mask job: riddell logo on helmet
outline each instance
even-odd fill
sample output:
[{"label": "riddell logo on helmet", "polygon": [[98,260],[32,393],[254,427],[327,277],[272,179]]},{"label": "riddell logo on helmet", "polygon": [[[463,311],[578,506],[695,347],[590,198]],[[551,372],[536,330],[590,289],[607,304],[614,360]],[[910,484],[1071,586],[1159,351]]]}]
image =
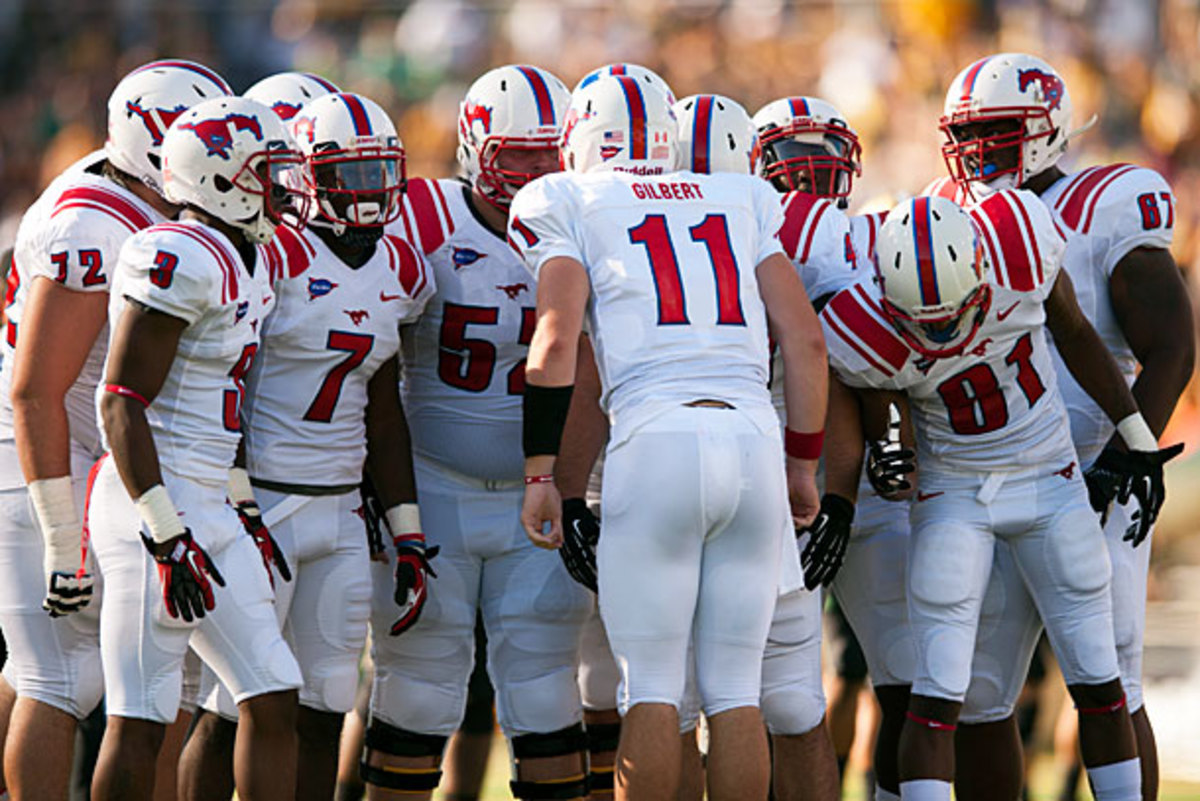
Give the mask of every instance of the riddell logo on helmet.
[{"label": "riddell logo on helmet", "polygon": [[173,109],[166,109],[158,108],[150,110],[144,109],[139,103],[132,101],[126,101],[126,111],[129,116],[137,115],[149,133],[153,144],[157,146],[162,144],[165,131],[177,118],[187,110],[186,106],[180,105]]},{"label": "riddell logo on helmet", "polygon": [[237,113],[231,113],[222,118],[202,120],[192,123],[181,124],[181,129],[193,131],[206,146],[208,156],[216,155],[225,160],[230,160],[230,150],[233,144],[233,131],[249,131],[259,141],[263,141],[261,126],[256,117]]},{"label": "riddell logo on helmet", "polygon": [[1018,89],[1024,93],[1031,84],[1036,84],[1040,87],[1043,100],[1051,110],[1059,109],[1065,92],[1062,80],[1057,76],[1035,68],[1018,70]]},{"label": "riddell logo on helmet", "polygon": [[613,170],[619,172],[623,172],[638,175],[658,175],[665,174],[666,171],[664,167],[660,165],[650,166],[652,165],[614,165]]}]

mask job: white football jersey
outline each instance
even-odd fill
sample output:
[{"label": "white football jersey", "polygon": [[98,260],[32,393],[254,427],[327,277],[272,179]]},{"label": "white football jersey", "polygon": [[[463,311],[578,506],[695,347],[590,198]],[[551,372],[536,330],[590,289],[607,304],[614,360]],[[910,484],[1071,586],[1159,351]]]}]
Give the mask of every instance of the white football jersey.
[{"label": "white football jersey", "polygon": [[502,238],[477,218],[466,200],[470,189],[458,180],[410,179],[404,200],[405,213],[392,230],[412,242],[427,260],[437,289],[414,328],[405,332],[403,347],[403,398],[415,454],[478,480],[506,481],[519,480],[525,471],[521,443],[525,359],[536,321],[536,286],[520,260]]},{"label": "white football jersey", "polygon": [[235,247],[223,234],[195,220],[157,224],[127,239],[114,275],[109,308],[110,330],[115,330],[122,314],[130,307],[126,298],[185,321],[175,357],[161,389],[146,411],[161,467],[198,482],[224,486],[241,437],[240,411],[245,397],[245,379],[259,347],[261,324],[275,303],[265,246],[259,246],[253,276],[247,269]]},{"label": "white football jersey", "polygon": [[525,186],[515,197],[509,219],[509,241],[520,251],[534,276],[547,260],[560,255],[576,259],[586,267],[591,284],[587,321],[603,386],[602,402],[614,426],[633,423],[667,406],[702,398],[717,399],[749,407],[769,403],[767,324],[755,269],[765,258],[782,251],[777,235],[783,218],[778,193],[757,176],[681,172],[660,176],[640,176],[619,172],[583,174],[560,173],[544,176]]},{"label": "white football jersey", "polygon": [[[159,213],[133,193],[99,173],[105,156],[100,150],[75,163],[54,180],[23,217],[19,227],[8,281],[5,334],[0,349],[3,360],[0,378],[0,441],[13,439],[10,393],[15,349],[21,326],[25,299],[33,280],[40,276],[79,292],[107,292],[124,241],[132,234],[164,219]],[[95,389],[100,380],[108,339],[107,332],[102,330],[65,399],[72,445],[78,461],[94,461],[102,452],[94,405]],[[12,459],[0,459],[0,488],[14,488],[26,484],[18,463]]]},{"label": "white football jersey", "polygon": [[[1175,199],[1168,183],[1155,171],[1127,164],[1089,168],[1061,178],[1041,196],[1068,237],[1063,264],[1073,282],[1079,305],[1116,360],[1128,384],[1136,378],[1138,363],[1114,316],[1108,284],[1117,262],[1137,247],[1170,248],[1174,231]],[[1055,349],[1053,354],[1064,399],[1070,418],[1073,437],[1083,465],[1091,465],[1113,433],[1114,425],[1090,396],[1076,383]]]},{"label": "white football jersey", "polygon": [[366,411],[368,383],[379,368],[399,351],[401,326],[415,319],[434,289],[423,259],[407,242],[387,235],[377,244],[373,257],[356,269],[345,264],[311,229],[300,233],[280,226],[267,252],[276,295],[275,307],[261,328],[262,344],[248,377],[243,419],[246,426],[247,468],[252,477],[281,483],[330,486],[360,483],[366,452]]},{"label": "white football jersey", "polygon": [[884,211],[849,216],[849,221],[852,247],[855,253],[858,276],[874,273],[874,262],[876,245],[880,228],[886,220],[889,211]]},{"label": "white football jersey", "polygon": [[903,341],[880,306],[880,289],[870,277],[835,295],[821,313],[831,365],[847,385],[906,391],[912,406],[922,469],[943,472],[951,470],[992,471],[1037,464],[1066,466],[1075,459],[1064,408],[1049,352],[1043,305],[1053,286],[1066,244],[1045,206],[1030,192],[1009,190],[990,195],[969,211],[980,230],[990,264],[991,306],[969,349],[959,356],[933,360],[923,358]]}]

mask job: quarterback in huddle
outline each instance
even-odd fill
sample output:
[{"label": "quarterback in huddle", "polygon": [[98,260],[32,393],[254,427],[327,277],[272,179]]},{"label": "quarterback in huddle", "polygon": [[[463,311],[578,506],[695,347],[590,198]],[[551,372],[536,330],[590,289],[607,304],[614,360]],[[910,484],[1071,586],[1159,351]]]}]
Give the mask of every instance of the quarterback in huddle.
[{"label": "quarterback in huddle", "polygon": [[1045,630],[1078,715],[1079,749],[1093,794],[1102,801],[1156,799],[1159,767],[1140,677],[1150,543],[1164,496],[1163,466],[1183,447],[1158,444],[1195,360],[1192,310],[1171,253],[1176,197],[1158,172],[1124,163],[1067,171],[1062,159],[1091,122],[1074,127],[1069,88],[1050,64],[1030,54],[1000,53],[974,61],[950,81],[938,127],[948,173],[883,213],[850,209],[864,148],[838,101],[794,91],[755,112],[707,87],[680,99],[652,69],[619,61],[587,72],[574,89],[538,65],[506,64],[480,74],[457,105],[457,177],[411,176],[398,122],[374,99],[306,71],[269,75],[238,94],[208,66],[171,58],[126,74],[109,98],[107,144],[60,174],[25,213],[16,237],[0,358],[0,624],[10,652],[0,683],[0,798],[66,801],[77,725],[103,702],[106,722],[89,792],[95,799],[399,799],[480,798],[478,734],[506,738],[514,799],[836,800],[842,779],[822,682],[822,605],[831,592],[858,640],[881,712],[870,793],[876,801],[1016,800],[1023,792],[1023,760],[1014,713],[1037,639]]}]

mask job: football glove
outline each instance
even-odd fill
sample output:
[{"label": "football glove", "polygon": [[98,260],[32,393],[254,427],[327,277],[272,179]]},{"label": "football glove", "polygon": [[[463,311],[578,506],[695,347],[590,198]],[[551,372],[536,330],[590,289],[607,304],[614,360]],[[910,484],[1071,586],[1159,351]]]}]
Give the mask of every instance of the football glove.
[{"label": "football glove", "polygon": [[809,538],[801,553],[801,564],[804,574],[806,588],[811,591],[818,586],[828,586],[842,565],[850,536],[851,526],[855,512],[855,505],[845,498],[832,494],[822,496],[820,510],[812,524],[808,528],[797,531],[797,537],[807,531]]},{"label": "football glove", "polygon": [[87,548],[81,544],[87,541],[77,514],[72,482],[69,475],[54,478],[32,480],[28,486],[28,493],[44,539],[43,564],[47,589],[42,606],[53,617],[62,617],[87,606],[93,594],[94,578],[87,570],[84,557]]},{"label": "football glove", "polygon": [[368,540],[369,550],[373,558],[386,552],[385,539],[385,511],[372,482],[368,475],[364,473],[363,480],[360,485],[361,511],[365,526]]},{"label": "football glove", "polygon": [[427,599],[429,577],[437,578],[429,562],[440,551],[438,546],[426,547],[424,535],[420,532],[393,536],[396,554],[394,601],[400,608],[400,615],[390,628],[391,636],[400,635],[417,623]]},{"label": "football glove", "polygon": [[563,500],[563,542],[558,551],[567,571],[573,579],[593,592],[598,592],[597,577],[596,548],[600,533],[600,521],[589,509],[585,500],[581,498],[571,498]]},{"label": "football glove", "polygon": [[1155,451],[1125,451],[1112,446],[1106,446],[1095,462],[1084,473],[1092,508],[1099,513],[1104,524],[1113,501],[1123,504],[1133,497],[1137,502],[1139,509],[1132,514],[1133,522],[1122,537],[1136,548],[1147,538],[1165,499],[1165,489],[1163,479],[1163,466],[1183,450],[1181,443]]},{"label": "football glove", "polygon": [[291,571],[283,552],[263,521],[261,511],[256,501],[250,500],[236,504],[235,508],[247,533],[252,537],[259,551],[273,590],[275,585],[272,564],[284,581],[292,581]]},{"label": "football glove", "polygon": [[42,606],[52,618],[62,617],[82,609],[89,604],[93,594],[94,580],[92,575],[81,570],[74,572],[54,570],[48,573],[48,587]]},{"label": "football glove", "polygon": [[205,617],[206,611],[212,611],[216,605],[210,579],[220,586],[225,586],[225,581],[202,547],[193,540],[190,530],[185,529],[184,533],[160,543],[142,534],[143,543],[156,562],[167,612],[173,618],[181,617],[188,622]]},{"label": "football glove", "polygon": [[868,480],[875,492],[886,499],[894,495],[911,489],[912,485],[907,476],[915,471],[915,453],[901,444],[900,433],[900,412],[894,403],[888,406],[889,420],[885,439],[868,442],[868,454],[866,472]]}]

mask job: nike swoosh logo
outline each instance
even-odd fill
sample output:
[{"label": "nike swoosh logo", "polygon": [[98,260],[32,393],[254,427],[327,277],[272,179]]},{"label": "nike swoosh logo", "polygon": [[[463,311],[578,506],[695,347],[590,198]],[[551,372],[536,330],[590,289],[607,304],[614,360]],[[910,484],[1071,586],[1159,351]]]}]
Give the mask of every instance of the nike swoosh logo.
[{"label": "nike swoosh logo", "polygon": [[401,294],[389,295],[380,290],[380,302],[386,302],[398,300],[403,296]]},{"label": "nike swoosh logo", "polygon": [[917,502],[923,502],[928,500],[945,494],[943,491],[938,491],[936,492],[926,493],[918,492],[917,497]]},{"label": "nike swoosh logo", "polygon": [[1008,316],[1020,305],[1020,301],[1017,301],[1005,310],[997,311],[997,321],[1003,321]]}]

